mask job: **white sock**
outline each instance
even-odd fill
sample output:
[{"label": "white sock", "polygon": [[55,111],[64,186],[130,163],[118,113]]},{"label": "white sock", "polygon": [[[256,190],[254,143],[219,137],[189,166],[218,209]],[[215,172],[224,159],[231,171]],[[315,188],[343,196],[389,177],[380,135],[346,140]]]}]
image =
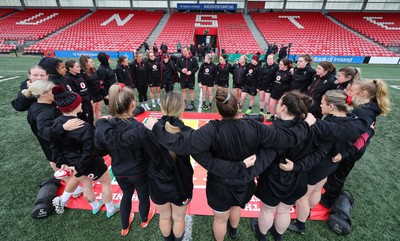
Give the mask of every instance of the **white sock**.
[{"label": "white sock", "polygon": [[68,201],[72,194],[73,193],[64,191],[61,197],[61,202],[64,204]]},{"label": "white sock", "polygon": [[154,105],[155,104],[155,100],[153,99],[151,99],[151,101]]},{"label": "white sock", "polygon": [[94,202],[88,204],[92,205],[91,206],[93,210],[99,208],[99,203],[96,199]]},{"label": "white sock", "polygon": [[71,194],[75,195],[81,193],[82,193],[83,189],[83,187],[79,186],[74,190],[75,191]]},{"label": "white sock", "polygon": [[160,103],[160,98],[157,98],[157,103]]},{"label": "white sock", "polygon": [[105,203],[108,214],[109,213],[113,212],[115,208],[114,203],[112,201],[109,203]]}]

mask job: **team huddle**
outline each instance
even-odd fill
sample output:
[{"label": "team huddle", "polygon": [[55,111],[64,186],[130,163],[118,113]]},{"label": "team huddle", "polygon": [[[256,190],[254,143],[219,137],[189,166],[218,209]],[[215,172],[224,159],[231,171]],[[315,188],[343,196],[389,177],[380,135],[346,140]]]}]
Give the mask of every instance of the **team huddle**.
[{"label": "team huddle", "polygon": [[[261,209],[257,218],[250,221],[257,240],[265,240],[268,232],[279,241],[287,229],[302,234],[306,233],[306,221],[312,208],[319,203],[329,208],[341,193],[346,179],[355,164],[364,154],[373,136],[377,117],[389,113],[390,103],[386,83],[382,80],[362,80],[360,69],[347,66],[337,71],[333,64],[327,61],[320,62],[316,70],[311,67],[312,59],[310,55],[300,55],[294,68],[291,61],[285,58],[276,63],[275,54],[268,55],[263,66],[258,55],[254,55],[249,64],[244,54],[232,66],[224,54],[219,57],[219,63],[215,66],[210,55],[205,56],[204,62],[200,65],[187,47],[183,47],[181,56],[173,57],[167,54],[158,57],[150,50],[146,61],[140,52],[130,64],[126,56],[120,57],[115,70],[110,67],[110,56],[99,52],[100,67],[96,70],[92,58],[82,55],[78,62],[71,60],[64,62],[56,58],[43,58],[38,65],[29,70],[28,79],[22,82],[20,90],[12,105],[17,111],[28,111],[28,122],[53,170],[66,170],[72,174],[65,179],[66,185],[64,192],[53,200],[56,213],[62,214],[67,201],[83,194],[96,215],[105,204],[108,219],[120,212],[122,237],[127,235],[134,217],[131,200],[135,189],[138,195],[141,226],[145,229],[157,210],[160,214],[159,228],[165,240],[183,240],[185,228],[185,214],[193,193],[193,168],[190,162],[190,155],[208,171],[206,189],[207,202],[214,214],[213,231],[215,240],[224,240],[227,231],[231,238],[237,238],[241,211],[254,195],[260,199]],[[207,111],[215,104],[222,120],[213,120],[195,131],[181,121],[183,111],[194,109],[196,73],[202,93],[202,110]],[[260,114],[267,114],[270,126],[251,119],[239,118],[239,114],[244,108],[247,95],[251,97],[245,113],[251,114],[256,94],[260,96]],[[110,175],[103,159],[108,153],[112,159],[112,171],[123,193],[121,203],[113,203]],[[150,110],[158,105],[163,116],[158,120],[150,117],[144,125],[133,117],[136,109]],[[97,201],[93,189],[93,180],[102,184],[102,200]],[[290,208],[296,205],[297,219],[291,223]],[[101,111],[103,101],[108,107],[108,115],[103,117]],[[180,82],[181,93],[174,92],[174,82]],[[189,88],[190,101],[185,100]],[[232,92],[230,88],[230,75],[232,75]],[[135,95],[135,87],[138,93],[138,100]],[[151,207],[150,198],[156,207]],[[146,93],[150,95],[150,106]],[[321,196],[322,187],[326,192]]]}]

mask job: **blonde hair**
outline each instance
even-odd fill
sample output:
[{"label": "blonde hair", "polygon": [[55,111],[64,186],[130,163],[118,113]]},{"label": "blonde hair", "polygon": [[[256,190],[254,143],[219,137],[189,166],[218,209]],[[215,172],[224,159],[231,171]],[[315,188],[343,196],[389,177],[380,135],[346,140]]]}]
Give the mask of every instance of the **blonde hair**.
[{"label": "blonde hair", "polygon": [[[164,116],[165,115],[177,118],[181,117],[185,107],[185,104],[181,94],[179,93],[171,92],[167,92],[161,99],[160,107],[162,112]],[[181,128],[174,126],[168,122],[166,122],[165,127],[168,132],[173,133],[179,133]]]},{"label": "blonde hair", "polygon": [[29,97],[34,97],[39,98],[41,93],[43,93],[51,90],[54,85],[52,82],[42,80],[44,81],[36,81],[30,85],[31,86],[27,89],[22,90],[21,93],[25,96],[31,98]]},{"label": "blonde hair", "polygon": [[369,96],[371,101],[376,101],[381,111],[382,116],[383,115],[387,115],[390,110],[390,104],[389,93],[387,85],[382,79],[377,79],[373,80],[364,80],[359,83],[360,88],[359,86],[360,91],[365,91],[367,92]]},{"label": "blonde hair", "polygon": [[132,117],[132,113],[128,113],[129,110],[133,101],[135,101],[135,97],[134,90],[129,87],[125,86],[122,84],[116,83],[111,86],[109,90],[109,113],[113,116],[124,119],[123,116],[128,114],[129,117]]},{"label": "blonde hair", "polygon": [[[160,107],[162,112],[164,116],[165,115],[176,118],[180,118],[181,117],[185,107],[185,103],[180,93],[171,92],[167,92],[161,99]],[[167,132],[172,133],[177,133],[182,132],[180,128],[171,124],[168,120],[165,124],[165,128]],[[169,151],[171,156],[175,161],[176,158],[176,153],[171,151]]]},{"label": "blonde hair", "polygon": [[331,104],[335,106],[339,111],[343,112],[347,112],[352,110],[352,108],[356,106],[355,102],[351,96],[347,95],[345,91],[343,90],[330,90],[325,93],[323,97],[328,105]]}]

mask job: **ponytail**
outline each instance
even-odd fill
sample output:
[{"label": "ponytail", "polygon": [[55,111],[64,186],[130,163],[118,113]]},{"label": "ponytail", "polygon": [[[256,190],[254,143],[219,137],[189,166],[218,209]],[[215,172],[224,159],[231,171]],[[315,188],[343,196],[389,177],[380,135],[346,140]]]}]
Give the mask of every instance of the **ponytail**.
[{"label": "ponytail", "polygon": [[351,95],[347,95],[347,93],[343,90],[330,90],[325,93],[323,97],[328,105],[331,104],[335,106],[339,111],[344,112],[348,112],[352,110],[352,108],[357,106],[356,102],[352,97]]},{"label": "ponytail", "polygon": [[[165,115],[168,116],[175,118],[179,118],[181,117],[184,110],[184,105],[185,107],[184,101],[181,94],[179,93],[171,92],[167,92],[160,101],[161,112]],[[165,127],[167,131],[167,132],[174,133],[178,133],[181,131],[179,127],[173,125],[169,122],[166,122]]]},{"label": "ponytail", "polygon": [[117,117],[118,118],[124,118],[121,116],[127,116],[132,117],[132,113],[128,112],[131,106],[133,100],[134,102],[135,100],[135,95],[133,90],[129,87],[127,87],[123,84],[116,83],[111,86],[109,90],[109,113],[113,116]]},{"label": "ponytail", "polygon": [[[161,112],[165,115],[174,118],[179,118],[181,117],[185,107],[185,104],[181,94],[179,93],[171,92],[167,92],[161,99],[160,108],[161,106]],[[167,132],[175,134],[181,132],[181,131],[180,127],[176,126],[175,126],[168,121],[166,121],[165,126],[165,128]],[[170,152],[171,157],[175,160],[176,158],[176,153],[171,151]]]},{"label": "ponytail", "polygon": [[42,80],[44,81],[35,81],[35,82],[31,84],[31,86],[27,89],[22,90],[21,93],[25,96],[29,98],[34,97],[39,98],[41,93],[51,90],[54,85],[52,82]]},{"label": "ponytail", "polygon": [[352,83],[353,81],[357,81],[361,79],[361,72],[360,68],[348,67],[343,67],[337,72],[342,72],[346,78],[350,77],[350,78],[349,82]]}]

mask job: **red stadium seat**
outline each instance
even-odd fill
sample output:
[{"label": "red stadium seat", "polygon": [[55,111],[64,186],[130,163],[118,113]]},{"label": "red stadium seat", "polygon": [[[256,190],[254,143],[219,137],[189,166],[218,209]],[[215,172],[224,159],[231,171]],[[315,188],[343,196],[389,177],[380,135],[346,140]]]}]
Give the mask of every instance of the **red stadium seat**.
[{"label": "red stadium seat", "polygon": [[0,20],[0,38],[7,40],[38,40],[56,31],[77,20],[90,10],[48,9],[42,10],[34,9],[29,10],[25,10],[4,18]]},{"label": "red stadium seat", "polygon": [[371,12],[365,13],[360,12],[358,13],[352,13],[350,14],[342,12],[331,12],[330,15],[347,26],[383,45],[386,46],[397,43],[400,44],[400,22],[399,13],[375,13]]},{"label": "red stadium seat", "polygon": [[378,54],[384,56],[397,56],[396,54],[378,45],[369,42],[365,40],[333,22],[320,13],[312,12],[289,12],[285,13],[250,13],[256,25],[269,43],[285,44],[292,43],[291,54],[333,55],[340,56],[378,56]]},{"label": "red stadium seat", "polygon": [[[55,50],[98,51],[136,51],[148,37],[162,17],[163,13],[162,11],[151,12],[145,11],[117,10],[98,10],[87,18],[80,22],[49,38],[39,42],[24,50],[28,53],[36,48],[43,50],[51,49]],[[119,18],[109,19],[118,13]]]},{"label": "red stadium seat", "polygon": [[[212,14],[217,15],[219,38],[221,44],[220,48],[225,49],[226,53],[233,53],[237,51],[240,53],[255,53],[261,50],[251,33],[243,17],[243,15],[238,13],[239,14]],[[176,45],[179,40],[183,46],[188,45],[193,41],[196,21],[196,15],[210,15],[208,14],[182,13],[172,13],[166,25],[156,41],[158,47],[164,42],[167,44],[169,52],[177,52]],[[246,36],[245,41],[242,36]]]}]

